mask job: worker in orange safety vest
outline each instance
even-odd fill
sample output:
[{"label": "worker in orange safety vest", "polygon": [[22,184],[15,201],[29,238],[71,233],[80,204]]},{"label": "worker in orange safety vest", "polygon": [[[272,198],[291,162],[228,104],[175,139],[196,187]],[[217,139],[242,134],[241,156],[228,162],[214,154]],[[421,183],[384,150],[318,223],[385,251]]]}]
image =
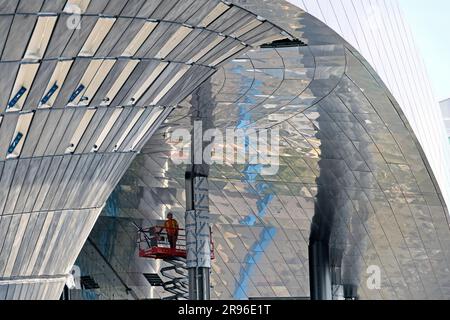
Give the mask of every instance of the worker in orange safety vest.
[{"label": "worker in orange safety vest", "polygon": [[164,227],[167,233],[170,246],[171,249],[176,249],[176,243],[178,238],[178,234],[179,228],[178,223],[173,217],[173,215],[170,211],[167,216],[167,220],[165,222]]}]

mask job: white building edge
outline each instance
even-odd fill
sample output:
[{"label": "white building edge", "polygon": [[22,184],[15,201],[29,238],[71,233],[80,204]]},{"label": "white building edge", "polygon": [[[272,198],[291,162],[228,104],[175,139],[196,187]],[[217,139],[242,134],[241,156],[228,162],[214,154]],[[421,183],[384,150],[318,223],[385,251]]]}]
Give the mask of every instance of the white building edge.
[{"label": "white building edge", "polygon": [[404,16],[397,0],[287,0],[320,20],[326,24],[341,36],[359,52],[372,66],[400,105],[424,151],[440,188],[447,207],[450,202],[450,148],[441,111],[434,95],[423,59],[421,57],[411,29]]}]

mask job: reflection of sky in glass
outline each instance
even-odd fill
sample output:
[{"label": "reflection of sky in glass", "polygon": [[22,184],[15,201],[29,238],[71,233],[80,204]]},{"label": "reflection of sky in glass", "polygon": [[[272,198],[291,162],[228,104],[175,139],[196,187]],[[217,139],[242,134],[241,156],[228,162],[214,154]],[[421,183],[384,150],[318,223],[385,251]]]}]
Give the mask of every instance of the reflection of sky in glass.
[{"label": "reflection of sky in glass", "polygon": [[[259,240],[251,247],[244,260],[244,266],[240,271],[240,277],[237,283],[235,291],[233,295],[236,300],[244,300],[248,298],[247,291],[251,276],[256,265],[263,255],[265,250],[270,244],[277,231],[274,227],[264,227],[259,236]],[[248,191],[259,196],[257,203],[257,212],[255,216],[252,212],[239,223],[248,226],[254,226],[257,222],[258,217],[264,217],[267,213],[267,207],[274,198],[274,194],[265,192],[270,189],[270,185],[264,181],[256,184],[256,191],[252,186],[256,181],[257,176],[261,173],[263,166],[259,165],[247,165],[243,172],[244,175],[243,182],[247,182],[249,186]],[[251,121],[251,114],[246,112],[245,108],[240,108],[240,120],[237,129],[245,129]],[[245,147],[247,154],[249,149],[257,149],[256,145],[250,145],[250,139],[246,136]],[[252,98],[252,94],[247,94],[245,98],[245,103],[256,103]],[[262,84],[255,80],[255,88]],[[234,70],[236,73],[240,70]]]},{"label": "reflection of sky in glass", "polygon": [[82,296],[84,300],[98,300],[98,295],[94,292],[96,291],[90,290],[83,290],[82,292]]},{"label": "reflection of sky in glass", "polygon": [[[96,244],[99,249],[105,257],[110,258],[114,250],[115,239],[117,227],[117,223],[116,219],[109,219],[107,224],[101,224],[106,229],[98,228],[95,237]],[[117,218],[119,210],[118,199],[118,192],[115,190],[108,199],[105,206],[104,210],[101,214],[105,216]],[[98,294],[93,290],[82,290],[81,292],[83,299],[88,300],[98,300]],[[85,265],[81,260],[77,260],[76,265],[80,267],[82,277],[83,276],[88,276],[90,272],[89,265]]]},{"label": "reflection of sky in glass", "polygon": [[[99,249],[105,257],[110,258],[110,257],[114,251],[114,247],[115,239],[117,232],[117,219],[108,219],[108,223],[104,225],[107,228],[100,233],[102,234],[98,234],[97,240]],[[107,200],[103,214],[108,217],[117,218],[118,216],[119,209],[118,191],[114,190],[110,197]]]}]

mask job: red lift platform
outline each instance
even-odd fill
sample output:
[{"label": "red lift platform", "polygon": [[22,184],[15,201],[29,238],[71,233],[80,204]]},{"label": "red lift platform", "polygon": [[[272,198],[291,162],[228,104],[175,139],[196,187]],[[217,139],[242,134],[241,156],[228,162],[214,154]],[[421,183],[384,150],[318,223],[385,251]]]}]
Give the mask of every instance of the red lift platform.
[{"label": "red lift platform", "polygon": [[[145,258],[149,258],[166,260],[170,260],[176,258],[181,258],[186,259],[187,255],[186,248],[186,234],[185,229],[177,229],[178,233],[178,237],[176,245],[176,248],[170,248],[168,232],[167,228],[160,226],[156,226],[145,229],[141,229],[138,231],[139,237],[138,235],[139,256]],[[211,259],[214,259],[214,245],[211,231]]]}]

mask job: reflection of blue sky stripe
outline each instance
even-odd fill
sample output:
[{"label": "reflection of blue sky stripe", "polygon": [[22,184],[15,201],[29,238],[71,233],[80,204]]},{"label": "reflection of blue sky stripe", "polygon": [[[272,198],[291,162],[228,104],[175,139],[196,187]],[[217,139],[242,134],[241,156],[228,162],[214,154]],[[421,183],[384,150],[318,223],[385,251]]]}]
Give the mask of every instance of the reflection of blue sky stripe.
[{"label": "reflection of blue sky stripe", "polygon": [[94,292],[96,291],[90,290],[82,290],[82,295],[84,300],[98,300],[98,295]]},{"label": "reflection of blue sky stripe", "polygon": [[[245,266],[240,271],[240,277],[238,281],[233,295],[235,299],[240,300],[248,299],[247,292],[251,277],[257,264],[263,256],[265,249],[271,244],[272,240],[276,233],[276,228],[272,227],[265,227],[260,234],[259,239],[252,246],[244,259]],[[263,169],[263,165],[248,165],[243,171],[244,177],[242,182],[246,182],[249,186],[248,190],[253,194],[257,194],[260,198],[257,202],[257,208],[258,212],[255,214],[251,213],[244,218],[240,223],[247,226],[254,226],[257,222],[257,217],[264,217],[267,213],[267,208],[274,197],[274,193],[265,193],[269,190],[271,190],[270,185],[265,182],[258,183],[254,189],[251,184],[256,183],[256,179]],[[241,119],[236,127],[239,129],[244,129],[251,123],[251,114],[247,112],[242,106],[240,109]],[[257,146],[251,145],[248,136],[245,140],[245,147],[247,152],[250,148],[257,149]],[[245,103],[255,103],[252,94],[248,94],[245,99]],[[255,80],[254,88],[258,85],[263,84]]]},{"label": "reflection of blue sky stripe", "polygon": [[[98,241],[97,245],[99,249],[105,257],[110,258],[110,257],[114,251],[115,238],[117,227],[117,222],[114,218],[111,222],[106,225],[106,229],[96,228],[96,234],[90,234],[95,238],[94,241]],[[119,210],[118,207],[118,194],[115,189],[106,202],[105,207],[103,214],[108,217],[112,217],[117,218]],[[92,265],[88,263],[87,265],[83,263],[81,259],[77,259],[75,265],[79,266],[81,271],[81,276],[88,276],[91,272]],[[93,290],[82,290],[81,294],[84,300],[98,300],[98,294]]]},{"label": "reflection of blue sky stripe", "polygon": [[[117,223],[116,219],[112,219],[112,223],[107,225],[107,230],[103,230],[103,231],[100,235],[98,246],[102,253],[105,257],[110,258],[110,255],[114,252],[115,237],[117,229]],[[116,218],[118,217],[119,207],[118,193],[115,189],[107,201],[104,212],[105,212],[106,216]]]},{"label": "reflection of blue sky stripe", "polygon": [[267,247],[271,244],[272,240],[276,233],[276,228],[272,227],[264,228],[260,235],[260,240],[254,244],[250,250],[245,258],[245,267],[240,270],[240,278],[238,282],[237,287],[234,293],[234,298],[238,300],[243,300],[248,299],[247,291],[251,276],[257,264],[262,257]]},{"label": "reflection of blue sky stripe", "polygon": [[110,196],[107,201],[105,207],[104,213],[106,213],[106,216],[111,217],[117,217],[118,215],[119,210],[118,201],[119,203],[118,197],[118,193],[115,189]]},{"label": "reflection of blue sky stripe", "polygon": [[[110,259],[114,252],[115,239],[117,234],[118,222],[116,219],[108,219],[106,224],[102,224],[107,228],[96,228],[96,234],[93,234],[94,240],[104,257]],[[113,218],[118,218],[119,214],[119,206],[118,191],[114,190],[108,199],[103,210],[102,215]],[[83,290],[82,293],[83,299],[88,300],[98,300],[98,294],[93,290]],[[89,275],[89,264],[87,265],[81,264],[79,260],[75,263],[80,267],[82,276]]]}]

